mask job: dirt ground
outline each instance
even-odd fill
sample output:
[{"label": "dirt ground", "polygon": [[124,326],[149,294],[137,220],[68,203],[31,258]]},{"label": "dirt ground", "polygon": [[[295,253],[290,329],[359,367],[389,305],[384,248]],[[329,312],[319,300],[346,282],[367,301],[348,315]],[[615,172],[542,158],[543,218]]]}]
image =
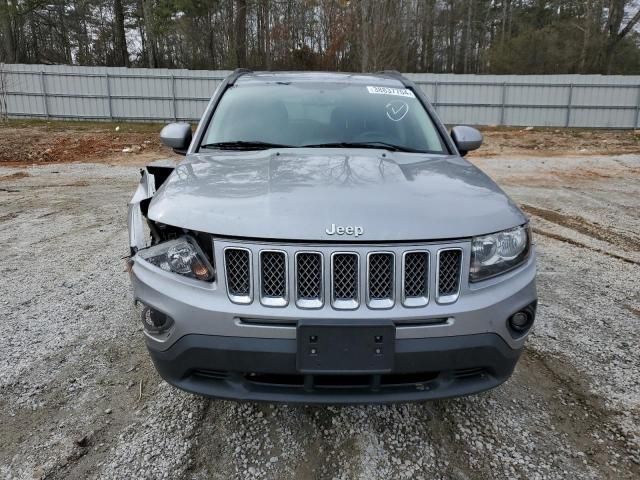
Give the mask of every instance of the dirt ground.
[{"label": "dirt ground", "polygon": [[128,163],[143,162],[160,156],[166,157],[174,155],[170,150],[162,146],[159,140],[159,133],[162,125],[153,123],[120,123],[41,121],[37,120],[12,120],[0,125],[0,165],[42,164],[53,163],[89,162]]},{"label": "dirt ground", "polygon": [[[439,478],[467,479],[640,478],[640,157],[635,132],[577,132],[487,130],[487,148],[471,160],[493,177],[532,218],[538,250],[539,315],[523,356],[512,378],[498,389],[470,397],[408,405],[353,407],[289,407],[209,400],[170,388],[158,377],[147,355],[122,258],[127,255],[126,205],[139,178],[138,164],[168,155],[157,143],[157,126],[127,127],[79,125],[73,130],[44,125],[12,126],[0,129],[0,309],[0,478],[211,478],[336,479]],[[87,144],[103,140],[110,154]],[[533,137],[549,146],[533,151]],[[136,145],[148,145],[133,153],[121,152]]]},{"label": "dirt ground", "polygon": [[[31,120],[25,121],[13,120],[0,126],[0,163],[7,166],[28,163],[108,162],[115,163],[143,162],[160,154],[171,157],[171,152],[160,144],[158,134],[162,125],[153,123],[131,123],[73,122],[71,131],[68,122]],[[501,155],[547,156],[552,155],[610,155],[640,152],[640,130],[596,130],[576,129],[483,127],[482,131],[485,139],[482,149],[471,154],[471,158]]]}]

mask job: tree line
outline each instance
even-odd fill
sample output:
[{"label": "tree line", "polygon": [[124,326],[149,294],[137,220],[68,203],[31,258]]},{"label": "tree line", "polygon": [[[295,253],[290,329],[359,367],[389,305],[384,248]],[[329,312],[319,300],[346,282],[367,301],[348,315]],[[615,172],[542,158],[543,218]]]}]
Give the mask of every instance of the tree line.
[{"label": "tree line", "polygon": [[313,69],[355,71],[397,70],[411,72],[522,74],[583,73],[638,74],[640,70],[640,0],[210,0],[0,0],[0,62],[211,69],[232,69],[238,67],[258,69]]}]

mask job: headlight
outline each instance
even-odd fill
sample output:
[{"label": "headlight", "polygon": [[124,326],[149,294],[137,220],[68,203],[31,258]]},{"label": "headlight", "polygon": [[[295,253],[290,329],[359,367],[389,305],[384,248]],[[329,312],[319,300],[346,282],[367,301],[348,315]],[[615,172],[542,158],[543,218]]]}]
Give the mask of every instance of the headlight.
[{"label": "headlight", "polygon": [[213,268],[194,239],[188,236],[184,236],[179,239],[168,241],[138,252],[138,256],[152,264],[166,271],[175,273],[200,280],[213,280],[214,272]]},{"label": "headlight", "polygon": [[470,282],[476,282],[505,272],[524,262],[529,253],[531,241],[529,226],[525,225],[511,229],[479,237],[472,238],[471,253]]}]

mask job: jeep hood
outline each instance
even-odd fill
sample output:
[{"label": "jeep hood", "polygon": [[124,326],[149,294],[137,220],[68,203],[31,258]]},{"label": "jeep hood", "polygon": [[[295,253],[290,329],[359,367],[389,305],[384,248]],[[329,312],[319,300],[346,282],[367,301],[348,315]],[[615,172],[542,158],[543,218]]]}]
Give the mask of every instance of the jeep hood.
[{"label": "jeep hood", "polygon": [[[192,153],[178,166],[157,192],[149,206],[148,216],[151,220],[188,229],[207,232],[220,236],[288,240],[331,241],[400,241],[452,239],[494,232],[525,223],[526,219],[520,210],[490,178],[464,159],[454,156],[396,153],[364,149],[353,150],[327,149],[289,149],[280,151]],[[327,235],[326,230],[333,230],[332,225],[346,227],[361,227],[363,233],[357,238],[353,235]]]}]

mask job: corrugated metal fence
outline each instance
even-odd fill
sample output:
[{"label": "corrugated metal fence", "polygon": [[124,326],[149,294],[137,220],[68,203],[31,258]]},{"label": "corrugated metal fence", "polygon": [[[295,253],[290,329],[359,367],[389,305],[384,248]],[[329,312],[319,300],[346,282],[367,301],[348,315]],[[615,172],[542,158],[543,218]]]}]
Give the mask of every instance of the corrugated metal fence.
[{"label": "corrugated metal fence", "polygon": [[[427,93],[446,124],[627,128],[640,128],[640,76],[560,75],[505,75],[406,74]],[[86,67],[31,65],[3,65],[7,86],[8,114],[13,117],[37,117],[57,119],[129,120],[143,121],[198,120],[215,88],[230,71],[205,71],[102,67]]]}]

